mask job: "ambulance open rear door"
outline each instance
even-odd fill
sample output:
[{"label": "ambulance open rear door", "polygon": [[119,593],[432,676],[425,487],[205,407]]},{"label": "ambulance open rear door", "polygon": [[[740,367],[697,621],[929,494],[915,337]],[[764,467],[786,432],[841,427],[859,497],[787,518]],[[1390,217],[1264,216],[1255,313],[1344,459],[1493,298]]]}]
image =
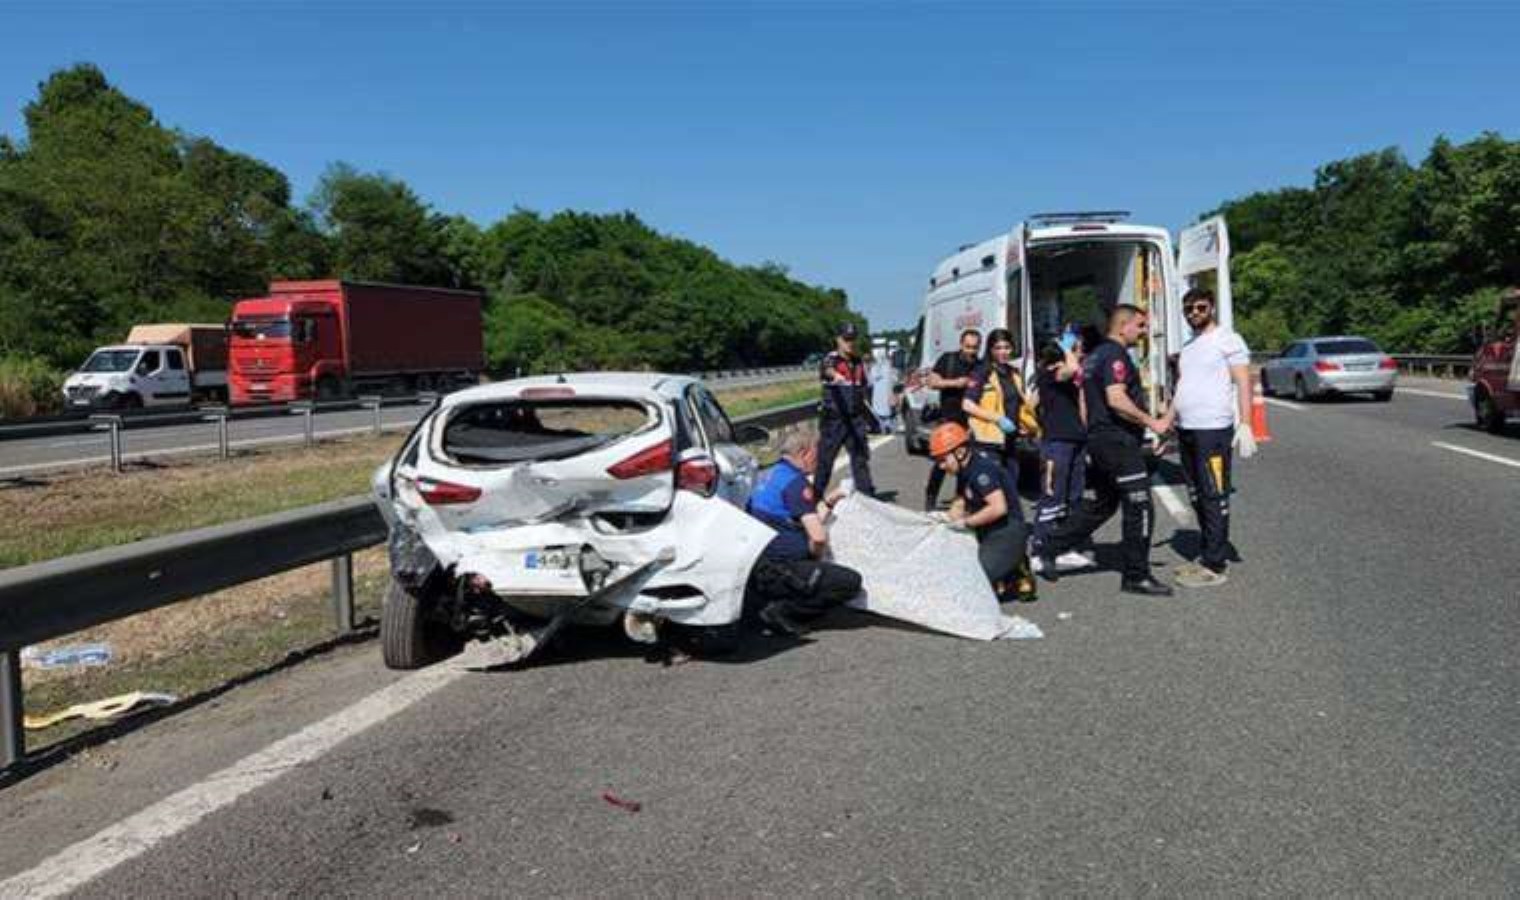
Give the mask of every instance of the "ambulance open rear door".
[{"label": "ambulance open rear door", "polygon": [[[1233,330],[1233,310],[1229,264],[1229,239],[1225,219],[1221,216],[1215,216],[1181,231],[1179,236],[1177,269],[1179,278],[1178,299],[1190,288],[1204,286],[1211,288],[1216,296],[1218,320],[1224,326]],[[1172,305],[1167,314],[1167,330],[1183,339],[1188,335],[1180,302]]]}]

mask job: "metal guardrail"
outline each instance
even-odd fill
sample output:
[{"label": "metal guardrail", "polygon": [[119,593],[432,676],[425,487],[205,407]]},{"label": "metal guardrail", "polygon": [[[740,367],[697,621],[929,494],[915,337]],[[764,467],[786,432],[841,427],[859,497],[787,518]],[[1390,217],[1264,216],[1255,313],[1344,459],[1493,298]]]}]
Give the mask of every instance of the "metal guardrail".
[{"label": "metal guardrail", "polygon": [[[375,401],[384,406],[406,406],[428,401],[422,398],[435,395],[420,394],[394,397],[361,396],[354,399],[322,402],[302,401],[231,408],[223,404],[168,411],[145,410],[110,413],[121,418],[119,427],[124,430],[197,424],[212,416],[221,415],[231,420],[267,418],[291,414],[299,406],[310,406],[314,414],[355,411],[370,408]],[[93,430],[96,426],[89,411],[37,417],[25,420],[0,423],[0,441],[74,434]],[[778,380],[812,371],[812,366],[804,365],[690,373],[694,377],[707,381],[728,382],[747,380]]]},{"label": "metal guardrail", "polygon": [[1465,378],[1471,375],[1474,360],[1471,355],[1440,355],[1390,354],[1401,370],[1414,374],[1424,374],[1431,377]]},{"label": "metal guardrail", "polygon": [[[150,539],[0,571],[0,771],[25,761],[20,653],[27,646],[314,563],[331,560],[335,625],[341,634],[353,629],[352,553],[384,542],[387,529],[371,497],[362,496]],[[817,407],[815,400],[734,418],[734,423],[775,427],[807,419]]]},{"label": "metal guardrail", "polygon": [[[1389,354],[1401,371],[1411,374],[1423,374],[1430,377],[1465,378],[1470,376],[1472,369],[1472,357],[1468,355]],[[1260,364],[1278,357],[1277,353],[1252,353],[1252,364]]]}]

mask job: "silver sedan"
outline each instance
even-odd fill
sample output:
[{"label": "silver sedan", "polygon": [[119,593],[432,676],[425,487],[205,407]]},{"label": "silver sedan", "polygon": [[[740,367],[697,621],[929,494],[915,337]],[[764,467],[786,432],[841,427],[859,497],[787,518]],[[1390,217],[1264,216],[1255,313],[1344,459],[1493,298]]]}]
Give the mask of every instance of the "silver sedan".
[{"label": "silver sedan", "polygon": [[1263,393],[1267,395],[1290,394],[1300,400],[1329,395],[1368,393],[1381,402],[1392,398],[1397,378],[1397,363],[1369,339],[1353,336],[1307,338],[1292,343],[1279,355],[1264,363],[1260,374]]}]

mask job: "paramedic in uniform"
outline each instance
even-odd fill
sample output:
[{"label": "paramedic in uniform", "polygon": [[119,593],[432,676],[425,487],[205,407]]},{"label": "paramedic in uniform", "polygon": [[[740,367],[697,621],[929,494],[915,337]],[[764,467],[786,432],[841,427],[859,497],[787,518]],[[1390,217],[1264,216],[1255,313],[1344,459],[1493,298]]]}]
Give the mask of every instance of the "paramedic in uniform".
[{"label": "paramedic in uniform", "polygon": [[782,438],[782,459],[761,474],[746,507],[749,514],[778,532],[755,563],[747,585],[746,606],[758,609],[760,620],[771,630],[795,636],[805,632],[812,621],[854,597],[861,590],[862,576],[850,568],[822,559],[829,541],[823,518],[839,498],[838,492],[820,503],[806,475],[817,462],[818,438],[810,425],[793,429]]},{"label": "paramedic in uniform", "polygon": [[1036,600],[1032,582],[1020,577],[1026,555],[1027,527],[1018,512],[1015,485],[1009,480],[1005,469],[995,458],[973,449],[967,427],[957,423],[943,423],[931,434],[930,453],[936,465],[957,478],[957,495],[945,519],[953,529],[973,531],[978,542],[978,560],[999,601],[1016,599],[1029,601]]},{"label": "paramedic in uniform", "polygon": [[[960,334],[958,351],[945,352],[936,361],[928,377],[928,387],[939,392],[940,422],[967,425],[967,417],[962,405],[971,374],[977,366],[981,347],[980,332],[969,327]],[[938,464],[932,464],[926,488],[924,508],[926,512],[937,509],[940,490],[946,473]]]},{"label": "paramedic in uniform", "polygon": [[1144,410],[1139,374],[1127,351],[1146,333],[1146,314],[1134,305],[1118,304],[1110,318],[1107,338],[1090,351],[1083,363],[1083,388],[1088,422],[1089,483],[1094,487],[1095,497],[1079,504],[1060,525],[1052,529],[1040,550],[1041,574],[1054,581],[1057,573],[1054,557],[1077,547],[1122,507],[1122,592],[1151,596],[1171,596],[1172,590],[1149,573],[1152,512],[1144,439],[1146,428],[1163,435],[1171,426],[1170,418],[1154,418]]},{"label": "paramedic in uniform", "polygon": [[869,465],[868,424],[869,408],[866,401],[867,382],[865,365],[854,349],[857,336],[856,325],[846,322],[838,331],[835,350],[826,355],[820,364],[820,378],[822,385],[822,401],[820,405],[820,437],[812,485],[820,494],[826,490],[838,452],[842,446],[848,450],[855,489],[869,495],[875,495]]},{"label": "paramedic in uniform", "polygon": [[1189,586],[1206,586],[1224,583],[1229,540],[1232,447],[1247,459],[1257,450],[1250,424],[1252,395],[1248,347],[1237,333],[1218,324],[1215,297],[1210,290],[1195,287],[1183,297],[1183,310],[1193,336],[1180,353],[1178,384],[1172,408],[1176,417],[1182,467],[1201,533],[1201,555],[1197,563],[1184,566],[1178,571],[1178,581]]}]

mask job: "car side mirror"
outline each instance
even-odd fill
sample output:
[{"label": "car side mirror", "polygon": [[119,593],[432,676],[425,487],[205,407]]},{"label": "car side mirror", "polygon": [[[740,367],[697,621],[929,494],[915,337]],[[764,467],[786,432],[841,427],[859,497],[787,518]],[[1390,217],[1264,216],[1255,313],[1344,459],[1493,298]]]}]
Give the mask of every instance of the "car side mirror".
[{"label": "car side mirror", "polygon": [[763,444],[769,442],[771,435],[768,429],[755,424],[743,424],[735,427],[734,436],[735,443],[743,445]]}]

